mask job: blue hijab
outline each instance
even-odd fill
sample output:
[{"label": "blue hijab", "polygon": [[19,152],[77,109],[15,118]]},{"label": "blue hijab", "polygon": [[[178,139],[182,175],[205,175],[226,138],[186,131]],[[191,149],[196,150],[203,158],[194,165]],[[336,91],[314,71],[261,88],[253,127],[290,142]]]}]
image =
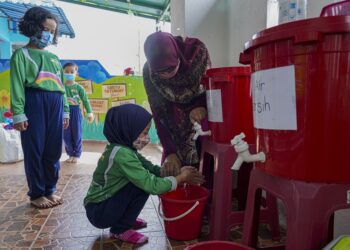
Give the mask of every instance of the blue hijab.
[{"label": "blue hijab", "polygon": [[146,127],[152,118],[151,114],[146,110],[140,106],[133,104],[127,104],[119,106],[110,108],[107,113],[104,125],[104,134],[109,143],[123,145],[128,147],[133,148],[133,142],[137,139],[140,134]]}]

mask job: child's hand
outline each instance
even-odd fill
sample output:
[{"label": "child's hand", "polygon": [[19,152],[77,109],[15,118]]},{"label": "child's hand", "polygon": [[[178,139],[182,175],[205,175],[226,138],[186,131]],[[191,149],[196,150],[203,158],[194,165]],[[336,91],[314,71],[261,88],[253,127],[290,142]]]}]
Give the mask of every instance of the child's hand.
[{"label": "child's hand", "polygon": [[29,124],[28,125],[28,121],[23,121],[25,122],[21,122],[14,124],[14,128],[19,131],[22,132],[22,131],[26,131]]},{"label": "child's hand", "polygon": [[63,124],[63,128],[66,129],[68,128],[69,124],[69,118],[64,118]]},{"label": "child's hand", "polygon": [[194,168],[189,166],[186,166],[181,169],[181,174],[177,176],[176,177],[176,178],[179,184],[180,183],[185,182],[191,184],[195,184],[195,185],[204,183],[204,176]]},{"label": "child's hand", "polygon": [[89,116],[87,117],[88,123],[92,123],[94,121],[94,117],[93,116]]}]

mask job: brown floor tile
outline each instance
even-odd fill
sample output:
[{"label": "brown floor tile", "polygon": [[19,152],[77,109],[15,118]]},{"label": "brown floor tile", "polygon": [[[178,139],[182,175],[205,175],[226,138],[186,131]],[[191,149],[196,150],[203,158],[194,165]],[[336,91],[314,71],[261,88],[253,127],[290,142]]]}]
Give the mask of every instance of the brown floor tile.
[{"label": "brown floor tile", "polygon": [[30,200],[26,199],[24,200],[15,202],[19,205],[16,207],[7,207],[0,209],[0,219],[3,220],[13,221],[24,220],[36,220],[39,218],[45,218],[49,215],[50,211],[50,209],[37,209],[30,205],[29,201]]},{"label": "brown floor tile", "polygon": [[96,228],[91,225],[86,216],[85,213],[77,213],[73,214],[51,214],[44,225],[37,240],[47,240],[69,238],[74,238],[87,237],[100,236],[102,231],[102,230]]},{"label": "brown floor tile", "polygon": [[25,176],[21,175],[19,176],[0,176],[0,208],[7,205],[7,201],[8,203],[12,198],[16,196],[20,190],[24,188],[27,184],[25,178]]},{"label": "brown floor tile", "polygon": [[23,175],[24,177],[24,168],[23,161],[21,161],[16,163],[6,164],[0,163],[0,176],[3,177],[11,177],[19,175]]},{"label": "brown floor tile", "polygon": [[122,241],[110,238],[109,233],[109,229],[104,229],[102,234],[98,242],[100,246],[104,247],[101,249],[121,249],[123,246],[124,244],[124,248],[132,248],[133,245],[125,243],[122,242]]},{"label": "brown floor tile", "polygon": [[53,214],[64,213],[85,213],[85,209],[83,205],[83,200],[85,196],[89,186],[90,185],[91,177],[90,175],[78,175],[74,174],[71,178],[71,179],[65,188],[63,193],[62,196],[63,200],[63,204],[54,208],[53,208],[52,212]]},{"label": "brown floor tile", "polygon": [[100,249],[99,242],[99,240],[100,236],[97,236],[93,237],[84,237],[70,238],[56,239],[58,238],[50,239],[38,239],[32,246],[32,250],[41,249],[54,249],[75,250],[79,250],[96,249]]},{"label": "brown floor tile", "polygon": [[198,242],[199,241],[195,240],[190,242],[183,241],[179,241],[171,239],[168,239],[170,243],[171,246],[173,247],[177,247],[181,246],[188,245]]},{"label": "brown floor tile", "polygon": [[0,235],[0,244],[1,248],[8,249],[16,249],[20,248],[29,249],[36,235],[37,234],[35,234],[31,232],[1,232]]},{"label": "brown floor tile", "polygon": [[65,195],[65,192],[62,196],[63,200],[63,204],[53,208],[52,210],[52,214],[60,214],[65,213],[63,214],[81,213],[85,213],[85,209],[83,205],[83,196],[85,196],[86,195],[81,196],[77,195],[74,197],[70,197]]}]

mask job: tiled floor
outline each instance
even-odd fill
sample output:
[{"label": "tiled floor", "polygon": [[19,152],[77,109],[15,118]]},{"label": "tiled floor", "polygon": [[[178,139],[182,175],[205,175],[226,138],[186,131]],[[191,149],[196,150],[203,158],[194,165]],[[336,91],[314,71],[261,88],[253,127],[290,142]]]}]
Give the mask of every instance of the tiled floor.
[{"label": "tiled floor", "polygon": [[[96,229],[87,220],[82,202],[88,187],[98,159],[105,145],[100,143],[85,143],[83,155],[78,165],[70,165],[63,162],[58,187],[58,191],[64,199],[63,205],[50,209],[40,210],[30,207],[27,196],[27,185],[23,168],[23,162],[12,164],[0,164],[0,249],[82,249],[136,249],[133,245],[109,239],[107,230]],[[137,249],[168,250],[167,249],[181,250],[198,241],[182,242],[170,240],[165,235],[162,222],[157,213],[158,196],[151,196],[141,214],[141,218],[146,218],[149,226],[141,231],[149,237],[149,242]],[[335,231],[337,235],[346,233],[350,234],[350,213],[347,209],[336,214],[336,227]],[[269,230],[263,224],[260,231],[260,245],[265,246],[280,244],[269,240]],[[149,159],[157,163],[160,158],[160,150],[156,147],[148,147],[143,152]],[[232,230],[231,239],[238,242],[241,237],[242,227],[237,227]],[[200,240],[205,240],[208,232],[208,226],[204,224]],[[62,155],[62,161],[66,159],[67,155]]]}]

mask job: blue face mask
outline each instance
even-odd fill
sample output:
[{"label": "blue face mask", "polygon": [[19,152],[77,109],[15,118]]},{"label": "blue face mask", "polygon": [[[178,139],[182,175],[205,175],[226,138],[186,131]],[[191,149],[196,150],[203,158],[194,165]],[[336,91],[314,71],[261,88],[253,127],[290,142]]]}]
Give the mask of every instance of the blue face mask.
[{"label": "blue face mask", "polygon": [[38,47],[36,48],[42,49],[53,43],[53,40],[54,36],[48,31],[43,31],[40,39],[35,36],[34,36],[30,38],[31,42],[36,46]]},{"label": "blue face mask", "polygon": [[65,73],[64,76],[67,81],[74,81],[75,79],[75,74],[71,74]]}]

